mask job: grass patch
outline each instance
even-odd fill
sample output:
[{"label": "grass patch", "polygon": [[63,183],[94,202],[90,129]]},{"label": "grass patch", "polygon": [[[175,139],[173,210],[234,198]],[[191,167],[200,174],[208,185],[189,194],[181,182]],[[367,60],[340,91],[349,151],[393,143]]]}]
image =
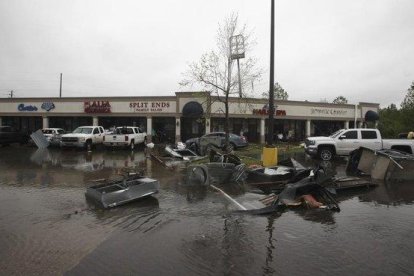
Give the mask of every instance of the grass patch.
[{"label": "grass patch", "polygon": [[[250,144],[248,147],[242,148],[232,152],[241,159],[247,166],[255,164],[262,165],[261,157],[264,145],[262,144]],[[286,143],[275,144],[278,149],[278,160],[285,159],[287,155],[299,152],[303,152],[303,148],[298,144]],[[191,162],[194,164],[201,164],[209,162],[209,159],[207,157],[203,158],[203,159]]]},{"label": "grass patch", "polygon": [[[234,154],[241,158],[242,160],[247,166],[255,164],[262,165],[262,161],[261,158],[264,145],[253,145],[252,148],[246,148],[244,151],[240,150],[241,151],[236,151]],[[304,152],[303,148],[298,145],[294,145],[290,144],[288,145],[284,144],[282,145],[275,145],[278,149],[278,160],[282,160],[282,159],[286,158],[287,155],[299,152]]]}]

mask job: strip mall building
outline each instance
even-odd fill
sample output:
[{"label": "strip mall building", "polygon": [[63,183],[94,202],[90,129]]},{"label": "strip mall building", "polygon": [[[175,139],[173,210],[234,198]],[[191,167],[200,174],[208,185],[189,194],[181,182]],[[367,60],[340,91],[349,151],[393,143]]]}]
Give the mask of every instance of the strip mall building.
[{"label": "strip mall building", "polygon": [[[58,98],[10,98],[0,99],[0,125],[8,125],[24,131],[34,131],[40,128],[52,127],[63,128],[69,131],[83,125],[101,125],[107,129],[116,126],[132,125],[138,126],[147,131],[149,137],[156,141],[168,142],[181,141],[215,131],[224,131],[224,104],[216,97],[207,92],[178,92],[173,96],[129,97]],[[281,133],[290,135],[292,139],[299,141],[310,135],[325,135],[341,128],[353,128],[356,121],[358,127],[362,125],[366,112],[370,110],[379,112],[379,104],[372,103],[346,104],[334,104],[319,102],[297,101],[275,101],[276,111],[274,126],[275,135]],[[263,99],[251,98],[244,99],[230,98],[229,108],[230,118],[230,132],[237,134],[243,133],[250,142],[264,142],[268,121],[267,101]]]}]

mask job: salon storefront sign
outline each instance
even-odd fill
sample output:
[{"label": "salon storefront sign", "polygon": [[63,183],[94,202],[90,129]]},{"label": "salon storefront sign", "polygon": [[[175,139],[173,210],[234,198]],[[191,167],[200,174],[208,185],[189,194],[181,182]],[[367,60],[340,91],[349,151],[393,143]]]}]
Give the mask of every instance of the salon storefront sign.
[{"label": "salon storefront sign", "polygon": [[[269,114],[269,109],[262,108],[264,109],[253,109],[252,111],[253,115],[257,115],[268,116]],[[275,116],[286,116],[286,110],[275,110]]]},{"label": "salon storefront sign", "polygon": [[343,109],[325,108],[311,108],[311,115],[318,116],[335,116],[335,117],[339,116],[343,116],[347,115],[348,111],[347,109]]},{"label": "salon storefront sign", "polygon": [[134,101],[136,102],[131,102],[129,103],[129,107],[132,112],[139,113],[150,113],[154,112],[159,113],[167,112],[172,113],[176,112],[176,106],[175,102],[163,101]]},{"label": "salon storefront sign", "polygon": [[109,102],[110,101],[85,101],[84,104],[84,112],[87,113],[111,113],[111,106]]}]

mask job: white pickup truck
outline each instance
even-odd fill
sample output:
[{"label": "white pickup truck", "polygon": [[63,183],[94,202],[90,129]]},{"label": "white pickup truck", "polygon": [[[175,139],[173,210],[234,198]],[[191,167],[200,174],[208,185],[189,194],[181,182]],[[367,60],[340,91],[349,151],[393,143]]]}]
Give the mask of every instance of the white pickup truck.
[{"label": "white pickup truck", "polygon": [[105,147],[128,147],[132,150],[134,150],[135,146],[142,143],[146,143],[146,139],[147,134],[139,129],[138,127],[126,126],[122,127],[117,127],[113,133],[105,135],[103,143]]},{"label": "white pickup truck", "polygon": [[60,143],[60,147],[78,147],[85,148],[89,151],[91,150],[93,145],[102,144],[104,135],[104,128],[101,126],[81,126],[77,128],[71,133],[62,135]]},{"label": "white pickup truck", "polygon": [[349,155],[350,152],[360,147],[366,147],[374,150],[385,149],[393,149],[403,151],[411,154],[414,153],[414,140],[408,139],[382,139],[378,129],[364,129],[342,129],[337,131],[328,137],[308,137],[305,141],[305,152],[310,155],[321,159],[325,161],[329,161],[336,155],[340,155],[344,156]]}]

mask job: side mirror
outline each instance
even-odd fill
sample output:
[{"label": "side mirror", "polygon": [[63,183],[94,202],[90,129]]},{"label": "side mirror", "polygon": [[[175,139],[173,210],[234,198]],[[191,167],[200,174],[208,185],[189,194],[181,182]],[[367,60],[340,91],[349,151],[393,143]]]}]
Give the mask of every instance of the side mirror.
[{"label": "side mirror", "polygon": [[344,135],[342,135],[338,138],[341,140],[346,138],[346,136]]}]

